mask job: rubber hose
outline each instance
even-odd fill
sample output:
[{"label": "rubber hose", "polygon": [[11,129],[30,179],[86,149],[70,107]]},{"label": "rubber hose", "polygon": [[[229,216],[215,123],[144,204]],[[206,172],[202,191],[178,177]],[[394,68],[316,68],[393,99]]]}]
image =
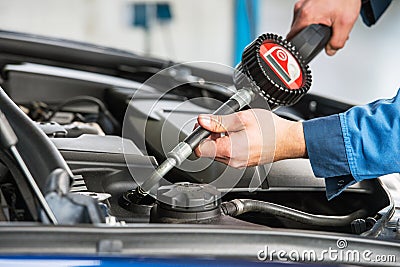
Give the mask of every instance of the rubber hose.
[{"label": "rubber hose", "polygon": [[365,209],[361,209],[347,215],[339,216],[332,216],[311,214],[291,208],[273,203],[249,199],[236,199],[231,201],[222,203],[221,210],[225,215],[236,216],[249,212],[257,212],[271,215],[314,226],[337,227],[350,225],[353,220],[367,216],[367,212]]}]

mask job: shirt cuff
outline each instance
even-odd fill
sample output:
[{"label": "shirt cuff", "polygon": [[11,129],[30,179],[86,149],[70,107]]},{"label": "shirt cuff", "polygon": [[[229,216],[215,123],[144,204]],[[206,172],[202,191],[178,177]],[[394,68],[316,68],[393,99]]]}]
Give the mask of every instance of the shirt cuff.
[{"label": "shirt cuff", "polygon": [[356,181],[353,177],[352,175],[345,175],[343,176],[333,177],[325,179],[326,195],[327,199],[330,200],[337,196],[338,195],[348,187],[356,183]]},{"label": "shirt cuff", "polygon": [[325,177],[326,193],[327,199],[330,200],[337,196],[344,190],[356,182],[351,173],[347,157],[340,119],[339,115],[331,115],[333,116],[324,117],[306,121],[303,122],[304,135],[308,154],[314,174],[318,177]]},{"label": "shirt cuff", "polygon": [[344,141],[341,129],[339,115],[331,115],[331,116],[314,119],[303,122],[304,135],[308,154],[314,174],[318,177],[335,177],[349,175],[351,174],[347,158]]}]

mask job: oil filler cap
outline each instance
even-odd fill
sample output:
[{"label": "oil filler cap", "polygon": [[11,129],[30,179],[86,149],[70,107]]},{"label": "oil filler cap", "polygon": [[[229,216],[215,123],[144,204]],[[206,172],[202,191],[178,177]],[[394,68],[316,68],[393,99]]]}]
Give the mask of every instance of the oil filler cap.
[{"label": "oil filler cap", "polygon": [[157,194],[157,199],[163,207],[173,210],[180,211],[186,211],[190,212],[199,211],[206,211],[215,209],[219,207],[220,202],[221,194],[214,186],[207,184],[200,184],[185,182],[184,182],[166,186],[162,186],[158,189]]},{"label": "oil filler cap", "polygon": [[199,184],[184,182],[160,187],[157,192],[157,202],[153,207],[151,211],[150,222],[163,223],[203,223],[218,219],[221,214],[220,209],[221,199],[221,194],[214,186],[207,184]]}]

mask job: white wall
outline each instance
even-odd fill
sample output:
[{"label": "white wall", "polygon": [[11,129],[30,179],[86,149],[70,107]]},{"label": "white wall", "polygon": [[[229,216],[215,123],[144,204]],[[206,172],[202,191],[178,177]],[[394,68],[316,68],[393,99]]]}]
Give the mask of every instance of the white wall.
[{"label": "white wall", "polygon": [[[374,27],[368,29],[359,19],[345,48],[332,58],[320,54],[311,64],[314,80],[312,92],[357,104],[369,102],[377,98],[393,96],[400,84],[400,69],[398,65],[400,54],[398,47],[400,32],[400,1],[394,1],[388,11]],[[21,31],[92,42],[103,45],[116,47],[138,52],[144,52],[144,34],[142,30],[129,26],[129,4],[141,0],[0,0],[0,29]],[[156,26],[151,34],[152,43],[151,50],[153,55],[180,61],[205,60],[231,65],[233,60],[233,0],[169,0],[175,20],[167,27]],[[291,23],[294,0],[261,0],[261,19],[260,32],[274,32],[284,35],[288,32]]]},{"label": "white wall", "polygon": [[[144,46],[144,33],[143,29],[130,27],[130,4],[136,2],[145,2],[140,0],[37,0],[33,1],[27,0],[0,0],[0,28],[6,30],[22,31],[96,43],[103,45],[121,48],[141,53],[145,51]],[[169,0],[172,6],[173,20],[171,24],[162,26],[155,25],[151,33],[151,55],[182,61],[199,60],[214,61],[231,65],[233,51],[232,50],[233,0]]]}]

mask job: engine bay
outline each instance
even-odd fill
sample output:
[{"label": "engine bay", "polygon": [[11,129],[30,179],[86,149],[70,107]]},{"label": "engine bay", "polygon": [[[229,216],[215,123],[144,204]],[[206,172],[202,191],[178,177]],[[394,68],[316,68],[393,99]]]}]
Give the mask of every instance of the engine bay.
[{"label": "engine bay", "polygon": [[[205,159],[195,164],[208,166],[198,172],[188,172],[181,169],[174,169],[164,178],[170,183],[158,185],[157,200],[150,196],[142,203],[136,204],[131,201],[130,194],[165,158],[165,152],[179,139],[186,137],[195,124],[185,125],[199,114],[214,111],[216,103],[207,99],[225,100],[233,94],[232,75],[199,68],[173,67],[173,71],[151,86],[143,83],[163,67],[171,63],[147,62],[143,60],[130,65],[124,52],[103,50],[103,56],[96,60],[88,51],[85,57],[73,54],[69,56],[50,50],[45,56],[5,54],[1,56],[2,77],[1,86],[4,90],[1,97],[1,107],[19,139],[17,146],[40,188],[53,209],[63,209],[63,214],[70,214],[66,221],[82,223],[105,223],[116,226],[125,224],[148,223],[247,225],[258,227],[300,229],[359,234],[376,234],[376,229],[391,217],[393,206],[391,197],[378,179],[364,181],[352,186],[331,201],[326,199],[324,179],[316,178],[307,159],[287,160],[274,163],[269,168],[255,167],[239,170]],[[0,221],[23,221],[44,222],[40,206],[17,164],[10,154],[3,151],[0,156],[0,194],[2,206]],[[293,107],[276,109],[276,114],[292,120],[303,120],[339,112],[348,109],[349,105],[309,94]],[[61,171],[55,172],[50,159],[55,152],[45,146],[51,146],[59,152],[71,173],[72,180],[68,186],[68,175]],[[197,209],[184,209],[161,202],[159,198],[169,198],[171,202],[192,201],[202,203]],[[226,179],[214,181],[222,172],[238,181],[233,188],[226,184]],[[197,81],[200,76],[227,86],[207,86]],[[79,214],[77,207],[81,208],[84,219],[71,219],[73,214]],[[142,115],[152,106],[150,117]],[[62,194],[69,195],[68,200],[60,200]],[[111,63],[119,60],[120,64],[115,68]],[[253,185],[254,181],[260,182],[256,189]],[[50,60],[51,53],[58,55]],[[176,109],[184,102],[189,104]],[[175,88],[165,93],[167,87]],[[66,207],[59,203],[69,202]],[[128,107],[132,111],[126,115]]]}]

